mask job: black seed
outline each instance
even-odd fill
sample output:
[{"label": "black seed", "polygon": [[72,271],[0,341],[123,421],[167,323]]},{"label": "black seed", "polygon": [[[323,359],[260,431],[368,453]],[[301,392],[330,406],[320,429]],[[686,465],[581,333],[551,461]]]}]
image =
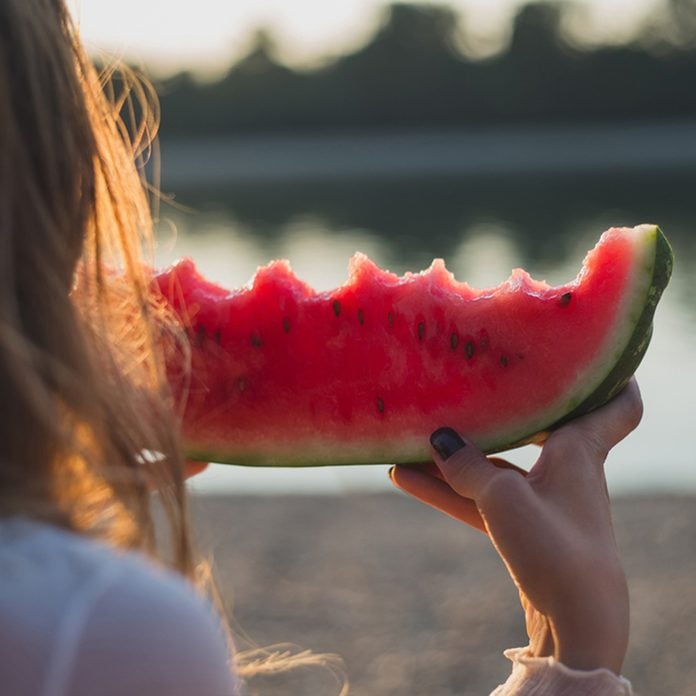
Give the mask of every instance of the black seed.
[{"label": "black seed", "polygon": [[246,388],[246,383],[245,379],[240,377],[237,381],[237,387],[240,393],[244,392]]},{"label": "black seed", "polygon": [[260,347],[264,344],[258,334],[254,333],[252,335],[250,340],[253,347]]},{"label": "black seed", "polygon": [[503,354],[500,358],[500,363],[503,367],[507,367],[509,362],[508,357],[504,355]]},{"label": "black seed", "polygon": [[362,309],[358,309],[358,313],[357,314],[360,325],[364,325],[364,313]]},{"label": "black seed", "polygon": [[376,400],[377,409],[379,413],[383,413],[384,411],[384,403],[382,399],[383,398],[377,397]]},{"label": "black seed", "polygon": [[418,337],[418,341],[422,341],[425,335],[425,326],[424,322],[419,322],[417,329]]},{"label": "black seed", "polygon": [[475,346],[473,342],[472,341],[468,341],[465,346],[465,354],[467,358],[467,359],[471,359],[473,356],[475,352]]},{"label": "black seed", "polygon": [[286,317],[284,318],[283,319],[283,328],[285,332],[285,333],[289,333],[290,329],[290,323],[289,319]]},{"label": "black seed", "polygon": [[221,343],[221,330],[217,329],[214,333],[214,340],[219,346]]},{"label": "black seed", "polygon": [[570,302],[572,297],[572,293],[571,292],[567,292],[563,294],[562,294],[559,300],[559,304],[562,306],[567,306]]},{"label": "black seed", "polygon": [[387,316],[387,320],[389,327],[392,327],[394,322],[394,317],[393,312],[389,312]]},{"label": "black seed", "polygon": [[196,345],[200,347],[204,343],[206,336],[206,331],[204,325],[199,325],[196,331],[196,336],[195,341]]},{"label": "black seed", "polygon": [[333,309],[335,316],[339,316],[341,312],[341,304],[339,300],[334,300],[333,303]]},{"label": "black seed", "polygon": [[450,337],[450,343],[452,350],[456,350],[458,346],[459,341],[459,337],[457,333],[453,332]]}]

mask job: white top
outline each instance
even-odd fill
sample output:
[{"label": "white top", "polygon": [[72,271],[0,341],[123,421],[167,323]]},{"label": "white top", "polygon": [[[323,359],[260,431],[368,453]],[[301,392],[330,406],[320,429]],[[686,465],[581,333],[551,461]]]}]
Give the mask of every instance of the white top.
[{"label": "white top", "polygon": [[552,657],[529,657],[528,648],[516,648],[505,651],[505,656],[513,662],[512,673],[506,682],[493,691],[490,696],[632,696],[632,688],[629,681],[603,668],[587,671],[570,669]]},{"label": "white top", "polygon": [[0,520],[0,683],[3,693],[18,696],[195,696],[235,696],[240,693],[232,674],[224,635],[213,609],[180,578],[159,568],[137,553],[121,553],[86,538],[43,524],[17,518]]}]

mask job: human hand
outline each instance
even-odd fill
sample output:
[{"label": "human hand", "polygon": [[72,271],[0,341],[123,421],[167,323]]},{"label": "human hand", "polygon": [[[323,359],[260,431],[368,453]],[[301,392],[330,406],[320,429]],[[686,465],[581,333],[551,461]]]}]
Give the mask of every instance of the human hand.
[{"label": "human hand", "polygon": [[450,429],[437,430],[431,437],[435,464],[416,468],[397,466],[390,473],[395,485],[420,500],[488,534],[521,594],[532,656],[552,656],[570,668],[586,670],[602,667],[620,673],[628,642],[629,606],[625,577],[614,536],[603,466],[608,451],[638,425],[643,411],[638,385],[633,379],[623,391],[607,405],[556,430],[548,438],[535,465],[528,474],[500,458],[487,458],[472,444]]}]

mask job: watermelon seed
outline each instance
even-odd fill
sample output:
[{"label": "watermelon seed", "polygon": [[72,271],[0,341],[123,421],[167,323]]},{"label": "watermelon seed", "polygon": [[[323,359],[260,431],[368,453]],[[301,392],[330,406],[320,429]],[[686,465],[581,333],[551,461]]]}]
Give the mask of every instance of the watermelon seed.
[{"label": "watermelon seed", "polygon": [[468,341],[465,346],[465,352],[466,358],[470,360],[473,356],[475,352],[475,346],[473,342],[472,341]]},{"label": "watermelon seed", "polygon": [[387,320],[389,327],[392,327],[394,322],[394,317],[393,312],[390,311],[387,316]]},{"label": "watermelon seed", "polygon": [[567,306],[570,302],[572,297],[572,293],[571,292],[567,292],[560,296],[559,304],[562,306]]},{"label": "watermelon seed", "polygon": [[418,325],[417,330],[418,336],[418,340],[421,341],[423,340],[425,333],[425,326],[424,322],[419,322]]},{"label": "watermelon seed", "polygon": [[357,312],[358,320],[361,326],[364,325],[364,312],[362,309],[358,309],[358,314]]},{"label": "watermelon seed", "polygon": [[214,332],[214,340],[219,346],[221,343],[221,330],[219,329]]},{"label": "watermelon seed", "polygon": [[255,347],[260,347],[264,344],[263,343],[261,339],[258,335],[258,334],[254,333],[251,337],[251,345]]},{"label": "watermelon seed", "polygon": [[290,329],[290,323],[289,319],[286,317],[284,318],[283,319],[283,328],[285,332],[285,333],[289,333]]},{"label": "watermelon seed", "polygon": [[383,398],[377,397],[376,400],[377,409],[379,413],[383,413],[384,411],[384,403],[382,399]]},{"label": "watermelon seed", "polygon": [[340,316],[341,310],[341,304],[339,300],[334,300],[333,303],[333,310],[336,317]]},{"label": "watermelon seed", "polygon": [[503,354],[500,358],[500,363],[503,367],[507,367],[509,362],[508,357],[504,355]]},{"label": "watermelon seed", "polygon": [[240,393],[244,392],[246,388],[246,383],[245,379],[240,377],[237,381],[237,386]]},{"label": "watermelon seed", "polygon": [[450,339],[450,343],[452,350],[456,350],[459,342],[459,337],[457,333],[453,332],[451,335]]},{"label": "watermelon seed", "polygon": [[202,346],[205,340],[206,334],[205,326],[201,325],[196,329],[196,337],[195,342],[198,347]]}]

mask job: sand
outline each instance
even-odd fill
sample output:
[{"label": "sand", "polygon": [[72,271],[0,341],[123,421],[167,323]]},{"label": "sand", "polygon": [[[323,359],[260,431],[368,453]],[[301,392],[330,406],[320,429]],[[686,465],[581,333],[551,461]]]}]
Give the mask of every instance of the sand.
[{"label": "sand", "polygon": [[[501,650],[527,642],[515,589],[486,537],[397,493],[372,495],[297,497],[195,497],[195,520],[204,546],[214,554],[220,588],[231,616],[239,647],[288,642],[320,652],[337,653],[343,657],[353,696],[485,696],[508,675],[509,667]],[[632,637],[624,672],[642,696],[695,696],[696,685],[696,497],[627,497],[614,501],[615,527],[625,561],[632,602]],[[249,693],[267,696],[320,696],[338,693],[336,678],[321,670],[299,670],[294,674],[254,680]]]}]

